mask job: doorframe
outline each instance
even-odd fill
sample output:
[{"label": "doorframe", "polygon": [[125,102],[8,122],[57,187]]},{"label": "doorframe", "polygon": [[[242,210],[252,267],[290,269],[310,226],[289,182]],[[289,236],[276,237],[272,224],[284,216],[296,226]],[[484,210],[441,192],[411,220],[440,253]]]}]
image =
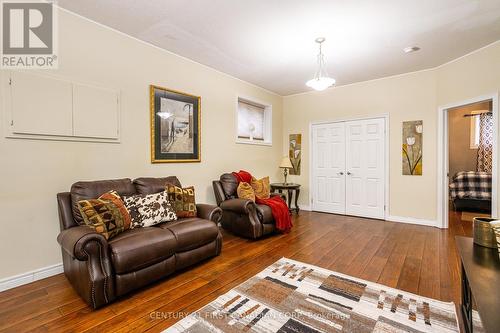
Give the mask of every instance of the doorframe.
[{"label": "doorframe", "polygon": [[498,217],[498,204],[497,200],[498,180],[497,174],[498,166],[498,138],[499,134],[498,111],[498,92],[479,96],[438,107],[438,124],[437,141],[438,145],[437,182],[437,206],[438,212],[437,217],[436,226],[440,228],[448,228],[449,224],[448,204],[449,200],[448,181],[447,173],[449,168],[448,125],[448,110],[450,109],[488,100],[492,100],[493,126],[495,132],[493,138],[492,161],[492,217]]},{"label": "doorframe", "polygon": [[309,123],[309,196],[308,201],[309,199],[310,210],[313,211],[313,160],[313,126],[318,125],[362,120],[377,119],[384,119],[385,134],[384,135],[385,145],[384,172],[384,211],[384,220],[387,220],[389,216],[389,197],[390,181],[389,176],[390,172],[389,168],[390,156],[390,144],[389,140],[390,136],[390,130],[389,125],[390,115],[387,113],[383,113],[378,115],[372,116],[345,118],[341,118],[333,120],[313,121]]}]

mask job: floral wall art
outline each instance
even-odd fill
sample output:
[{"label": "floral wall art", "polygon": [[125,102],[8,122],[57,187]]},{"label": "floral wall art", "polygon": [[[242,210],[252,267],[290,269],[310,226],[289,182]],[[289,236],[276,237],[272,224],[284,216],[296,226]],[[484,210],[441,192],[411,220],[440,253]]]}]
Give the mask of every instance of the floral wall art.
[{"label": "floral wall art", "polygon": [[422,162],[423,130],[423,121],[409,121],[403,122],[402,135],[403,133],[402,152],[402,163],[403,175],[422,175]]},{"label": "floral wall art", "polygon": [[290,175],[300,175],[301,169],[301,134],[290,134],[289,137],[289,157],[291,161],[293,167],[294,168],[290,170]]}]

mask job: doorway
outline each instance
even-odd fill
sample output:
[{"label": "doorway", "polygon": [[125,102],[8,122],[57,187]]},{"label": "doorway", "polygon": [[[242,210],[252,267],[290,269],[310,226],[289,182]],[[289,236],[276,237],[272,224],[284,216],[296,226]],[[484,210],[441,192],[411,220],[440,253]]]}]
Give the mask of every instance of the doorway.
[{"label": "doorway", "polygon": [[451,220],[456,225],[470,226],[473,217],[484,217],[497,216],[497,149],[498,127],[498,99],[496,95],[484,96],[447,106],[439,109],[438,134],[438,194],[438,227],[448,228]]},{"label": "doorway", "polygon": [[311,178],[310,182],[312,211],[316,211],[381,219],[385,219],[386,176],[386,118],[362,119],[311,124]]}]

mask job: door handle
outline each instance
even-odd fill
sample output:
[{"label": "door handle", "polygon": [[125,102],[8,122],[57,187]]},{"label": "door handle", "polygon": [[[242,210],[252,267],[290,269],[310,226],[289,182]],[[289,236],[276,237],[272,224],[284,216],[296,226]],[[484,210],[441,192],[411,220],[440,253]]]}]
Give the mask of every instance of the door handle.
[{"label": "door handle", "polygon": [[344,172],[341,171],[337,174],[341,175],[344,175]]},{"label": "door handle", "polygon": [[352,175],[352,173],[348,171],[347,174],[348,175]]}]

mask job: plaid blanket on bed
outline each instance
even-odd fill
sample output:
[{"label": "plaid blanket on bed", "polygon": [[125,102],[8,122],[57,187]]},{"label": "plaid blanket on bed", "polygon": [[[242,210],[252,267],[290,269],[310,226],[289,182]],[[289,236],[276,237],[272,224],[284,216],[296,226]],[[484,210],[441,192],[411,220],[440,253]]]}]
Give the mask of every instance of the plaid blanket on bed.
[{"label": "plaid blanket on bed", "polygon": [[491,199],[491,186],[492,180],[491,173],[483,172],[466,171],[461,171],[454,176],[449,186],[450,190],[450,195],[452,199],[458,198],[459,199],[480,199],[484,200]]}]

